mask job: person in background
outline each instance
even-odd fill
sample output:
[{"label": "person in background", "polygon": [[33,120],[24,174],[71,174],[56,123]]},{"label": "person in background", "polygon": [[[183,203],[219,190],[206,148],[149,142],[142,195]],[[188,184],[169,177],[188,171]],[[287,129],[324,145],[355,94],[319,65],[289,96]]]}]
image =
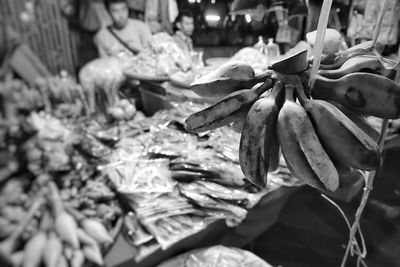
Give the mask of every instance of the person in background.
[{"label": "person in background", "polygon": [[129,12],[127,0],[106,0],[105,3],[107,9],[112,19],[112,23],[109,27],[104,27],[94,36],[94,41],[98,48],[100,57],[114,56],[121,57],[131,56],[137,54],[147,46],[151,36],[151,32],[148,26],[143,21],[128,18]]},{"label": "person in background", "polygon": [[176,19],[174,24],[175,26],[175,33],[173,37],[175,41],[178,45],[184,52],[187,57],[190,58],[191,56],[191,52],[193,52],[193,43],[191,37],[193,33],[194,29],[194,17],[190,10],[182,10],[178,15]]},{"label": "person in background", "polygon": [[179,12],[178,7],[176,0],[146,0],[145,5],[145,21],[149,26],[151,30],[152,34],[160,32],[166,32],[171,35],[173,35],[173,24]]}]

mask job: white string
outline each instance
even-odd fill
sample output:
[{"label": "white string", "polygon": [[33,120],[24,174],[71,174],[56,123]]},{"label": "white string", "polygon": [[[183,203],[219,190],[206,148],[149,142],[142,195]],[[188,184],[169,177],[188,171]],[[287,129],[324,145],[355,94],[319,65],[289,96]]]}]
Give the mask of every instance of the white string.
[{"label": "white string", "polygon": [[330,11],[332,4],[333,0],[324,0],[321,10],[318,23],[316,39],[313,51],[314,57],[311,72],[310,71],[309,86],[309,87],[311,91],[315,83],[317,73],[320,66],[321,58],[324,45],[325,35],[328,23]]}]

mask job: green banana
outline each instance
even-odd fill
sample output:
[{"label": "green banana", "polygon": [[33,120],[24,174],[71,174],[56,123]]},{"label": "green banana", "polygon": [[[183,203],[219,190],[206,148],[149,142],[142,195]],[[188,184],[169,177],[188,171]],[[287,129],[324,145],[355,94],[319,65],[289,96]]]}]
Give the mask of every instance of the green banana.
[{"label": "green banana", "polygon": [[377,143],[372,139],[344,114],[337,108],[333,105],[323,100],[309,100],[305,95],[302,87],[296,87],[296,93],[303,107],[310,117],[320,141],[330,157],[340,161],[351,167],[364,170],[373,170],[377,168],[380,162],[380,155]]},{"label": "green banana", "polygon": [[207,108],[191,115],[185,120],[185,129],[191,132],[202,132],[218,128],[233,122],[237,117],[237,113],[241,111],[241,109],[256,101],[262,93],[273,86],[273,81],[269,79],[262,84],[258,84],[251,89],[246,89],[232,93],[223,99]]},{"label": "green banana", "polygon": [[286,96],[286,100],[281,109],[278,116],[277,127],[278,138],[282,153],[288,165],[293,172],[294,176],[311,186],[321,190],[335,191],[339,186],[339,176],[337,170],[322,146],[317,136],[310,120],[305,110],[293,100],[293,95],[294,85],[288,84],[285,89]]}]

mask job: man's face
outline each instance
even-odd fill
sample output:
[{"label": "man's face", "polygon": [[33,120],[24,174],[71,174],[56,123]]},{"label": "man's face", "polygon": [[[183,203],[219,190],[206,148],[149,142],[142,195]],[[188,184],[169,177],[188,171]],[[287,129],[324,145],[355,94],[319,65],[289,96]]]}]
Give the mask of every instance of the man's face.
[{"label": "man's face", "polygon": [[128,7],[126,3],[114,3],[109,6],[109,12],[113,21],[114,27],[119,28],[119,29],[125,27],[126,23],[127,24],[129,12]]},{"label": "man's face", "polygon": [[177,25],[180,31],[181,31],[185,34],[189,36],[190,36],[193,34],[194,28],[194,22],[193,18],[184,16],[183,15],[182,19]]}]

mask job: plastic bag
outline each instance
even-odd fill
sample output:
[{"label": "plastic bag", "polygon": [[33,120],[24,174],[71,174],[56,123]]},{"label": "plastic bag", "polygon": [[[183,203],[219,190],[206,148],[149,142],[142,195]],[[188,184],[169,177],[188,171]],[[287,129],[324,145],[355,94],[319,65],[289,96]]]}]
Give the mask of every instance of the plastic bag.
[{"label": "plastic bag", "polygon": [[199,249],[180,255],[161,264],[157,267],[273,267],[261,259],[257,256],[250,252],[241,249],[235,248],[230,248],[222,246],[215,246],[207,248]]}]

